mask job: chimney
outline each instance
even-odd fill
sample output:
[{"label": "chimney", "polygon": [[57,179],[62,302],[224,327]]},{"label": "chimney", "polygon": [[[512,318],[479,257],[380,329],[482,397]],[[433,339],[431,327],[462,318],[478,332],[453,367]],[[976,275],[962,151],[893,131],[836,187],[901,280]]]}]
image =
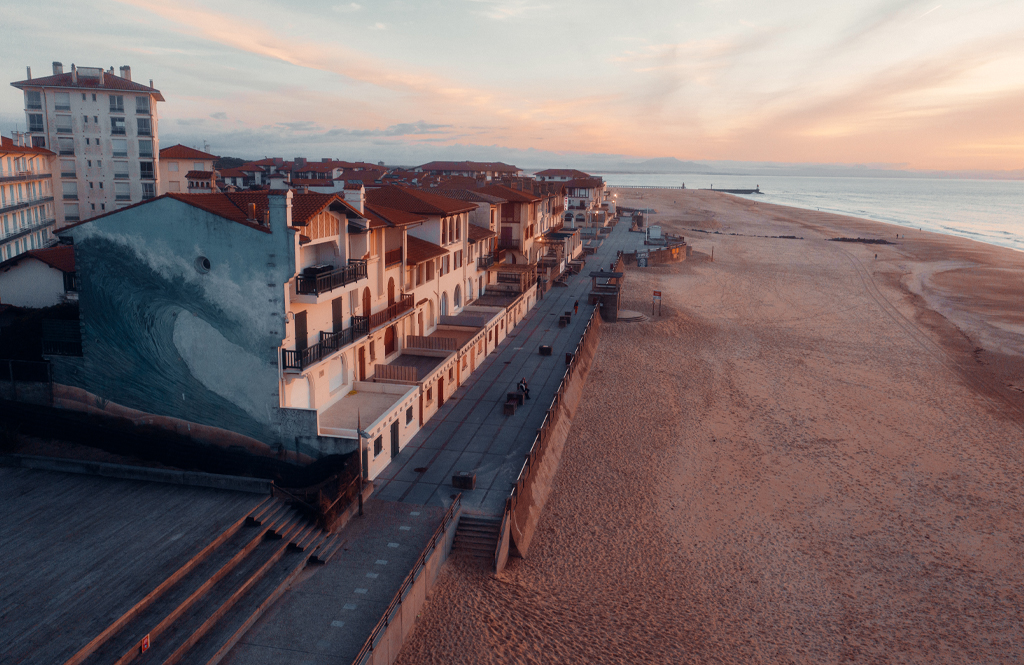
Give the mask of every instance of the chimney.
[{"label": "chimney", "polygon": [[269,211],[269,217],[271,229],[279,229],[283,230],[292,225],[292,205],[293,193],[289,190],[271,190],[268,195]]},{"label": "chimney", "polygon": [[357,189],[348,189],[344,190],[343,195],[345,201],[351,205],[361,214],[364,214],[364,203],[365,199],[364,194],[365,188],[361,186]]},{"label": "chimney", "polygon": [[253,201],[248,204],[248,211],[247,220],[256,220],[256,205]]},{"label": "chimney", "polygon": [[125,65],[120,67],[120,77],[128,81],[131,81],[131,71],[130,66]]},{"label": "chimney", "polygon": [[78,82],[78,77],[76,65],[72,62],[71,67],[72,83],[77,84]]},{"label": "chimney", "polygon": [[58,61],[54,61],[52,64],[53,70],[53,75],[58,75],[63,74],[63,67],[62,63]]},{"label": "chimney", "polygon": [[304,194],[309,194],[309,186],[307,185],[303,185],[301,189],[301,193]]},{"label": "chimney", "polygon": [[153,79],[150,79],[149,82],[149,87],[152,88],[154,87],[154,83]]}]

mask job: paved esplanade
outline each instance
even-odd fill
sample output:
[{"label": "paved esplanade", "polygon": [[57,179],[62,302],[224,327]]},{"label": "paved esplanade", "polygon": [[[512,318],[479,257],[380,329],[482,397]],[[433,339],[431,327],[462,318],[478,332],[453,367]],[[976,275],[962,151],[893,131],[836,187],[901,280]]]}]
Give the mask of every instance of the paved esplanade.
[{"label": "paved esplanade", "polygon": [[[467,513],[499,516],[566,369],[565,353],[574,351],[594,308],[586,302],[591,287],[590,270],[607,269],[620,250],[632,251],[643,242],[644,235],[628,232],[628,222],[617,224],[595,254],[587,257],[584,271],[568,279],[568,287],[554,286],[488,357],[375,480],[374,498],[420,505],[448,506],[457,490],[451,486],[452,475],[462,472],[476,473],[476,490],[462,492],[462,507]],[[504,416],[504,402],[523,376],[529,385],[531,398],[511,416]],[[575,301],[580,301],[579,312],[565,328],[558,328],[558,316],[572,309]],[[539,356],[540,345],[552,345],[552,356]]]}]

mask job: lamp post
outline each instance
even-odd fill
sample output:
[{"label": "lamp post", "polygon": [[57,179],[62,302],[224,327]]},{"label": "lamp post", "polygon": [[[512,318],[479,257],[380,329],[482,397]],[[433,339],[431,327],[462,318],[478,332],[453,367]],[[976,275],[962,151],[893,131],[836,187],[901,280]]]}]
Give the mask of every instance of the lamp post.
[{"label": "lamp post", "polygon": [[364,437],[369,439],[370,435],[361,429],[361,415],[357,409],[357,420],[358,454],[359,470],[357,487],[358,499],[358,516],[364,516],[363,497],[363,480],[364,476],[363,455],[363,448],[362,441]]}]

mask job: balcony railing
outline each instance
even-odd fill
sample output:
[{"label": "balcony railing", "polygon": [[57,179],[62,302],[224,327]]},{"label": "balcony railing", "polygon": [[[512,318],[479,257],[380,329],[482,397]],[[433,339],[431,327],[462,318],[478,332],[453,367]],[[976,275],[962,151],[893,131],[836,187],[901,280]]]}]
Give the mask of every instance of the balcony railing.
[{"label": "balcony railing", "polygon": [[414,308],[414,298],[413,294],[405,294],[394,304],[379,312],[371,314],[369,318],[369,329],[374,330],[384,325],[397,318],[402,314]]},{"label": "balcony railing", "polygon": [[491,254],[487,254],[477,258],[477,263],[478,269],[485,269],[491,266],[495,263],[495,257]]},{"label": "balcony railing", "polygon": [[317,295],[331,291],[367,277],[367,269],[366,262],[362,260],[350,260],[348,265],[336,270],[313,277],[307,277],[301,274],[296,277],[296,293],[306,295]]},{"label": "balcony railing", "polygon": [[284,350],[282,362],[285,369],[294,369],[301,370],[312,365],[344,347],[365,336],[368,332],[366,317],[359,317],[353,316],[351,326],[338,332],[320,332],[320,339],[318,343],[301,350]]},{"label": "balcony railing", "polygon": [[497,238],[497,249],[509,249],[518,250],[521,244],[520,239],[516,238]]},{"label": "balcony railing", "polygon": [[402,261],[402,249],[400,246],[399,248],[385,252],[385,267],[389,267],[393,265],[400,264]]}]

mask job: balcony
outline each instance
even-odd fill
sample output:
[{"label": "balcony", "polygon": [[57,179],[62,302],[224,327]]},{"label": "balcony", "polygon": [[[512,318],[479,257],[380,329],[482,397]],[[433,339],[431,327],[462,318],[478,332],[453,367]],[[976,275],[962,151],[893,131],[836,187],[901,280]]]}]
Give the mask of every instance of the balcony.
[{"label": "balcony", "polygon": [[366,326],[366,317],[354,317],[350,327],[338,332],[320,332],[320,339],[318,343],[301,350],[284,350],[282,357],[283,369],[288,370],[302,370],[316,363],[368,334],[368,330]]},{"label": "balcony", "polygon": [[385,258],[385,267],[388,267],[402,263],[402,247],[397,248],[397,249],[386,251],[384,256]]},{"label": "balcony", "polygon": [[125,127],[112,127],[111,132],[112,135],[126,135],[126,131]]},{"label": "balcony", "polygon": [[375,330],[397,319],[403,314],[414,308],[414,294],[404,294],[396,303],[377,313],[372,313],[369,317],[369,330]]},{"label": "balcony", "polygon": [[367,269],[366,262],[362,260],[350,260],[348,265],[339,269],[313,276],[308,276],[301,274],[296,276],[296,293],[303,295],[319,295],[350,284],[367,277]]},{"label": "balcony", "polygon": [[52,178],[52,173],[43,173],[28,171],[20,171],[0,176],[0,183],[4,183],[39,179]]},{"label": "balcony", "polygon": [[493,254],[487,254],[477,258],[477,268],[483,270],[495,264],[495,258]]},{"label": "balcony", "polygon": [[519,250],[521,245],[520,239],[516,238],[503,238],[499,237],[496,242],[497,249],[506,249]]}]

